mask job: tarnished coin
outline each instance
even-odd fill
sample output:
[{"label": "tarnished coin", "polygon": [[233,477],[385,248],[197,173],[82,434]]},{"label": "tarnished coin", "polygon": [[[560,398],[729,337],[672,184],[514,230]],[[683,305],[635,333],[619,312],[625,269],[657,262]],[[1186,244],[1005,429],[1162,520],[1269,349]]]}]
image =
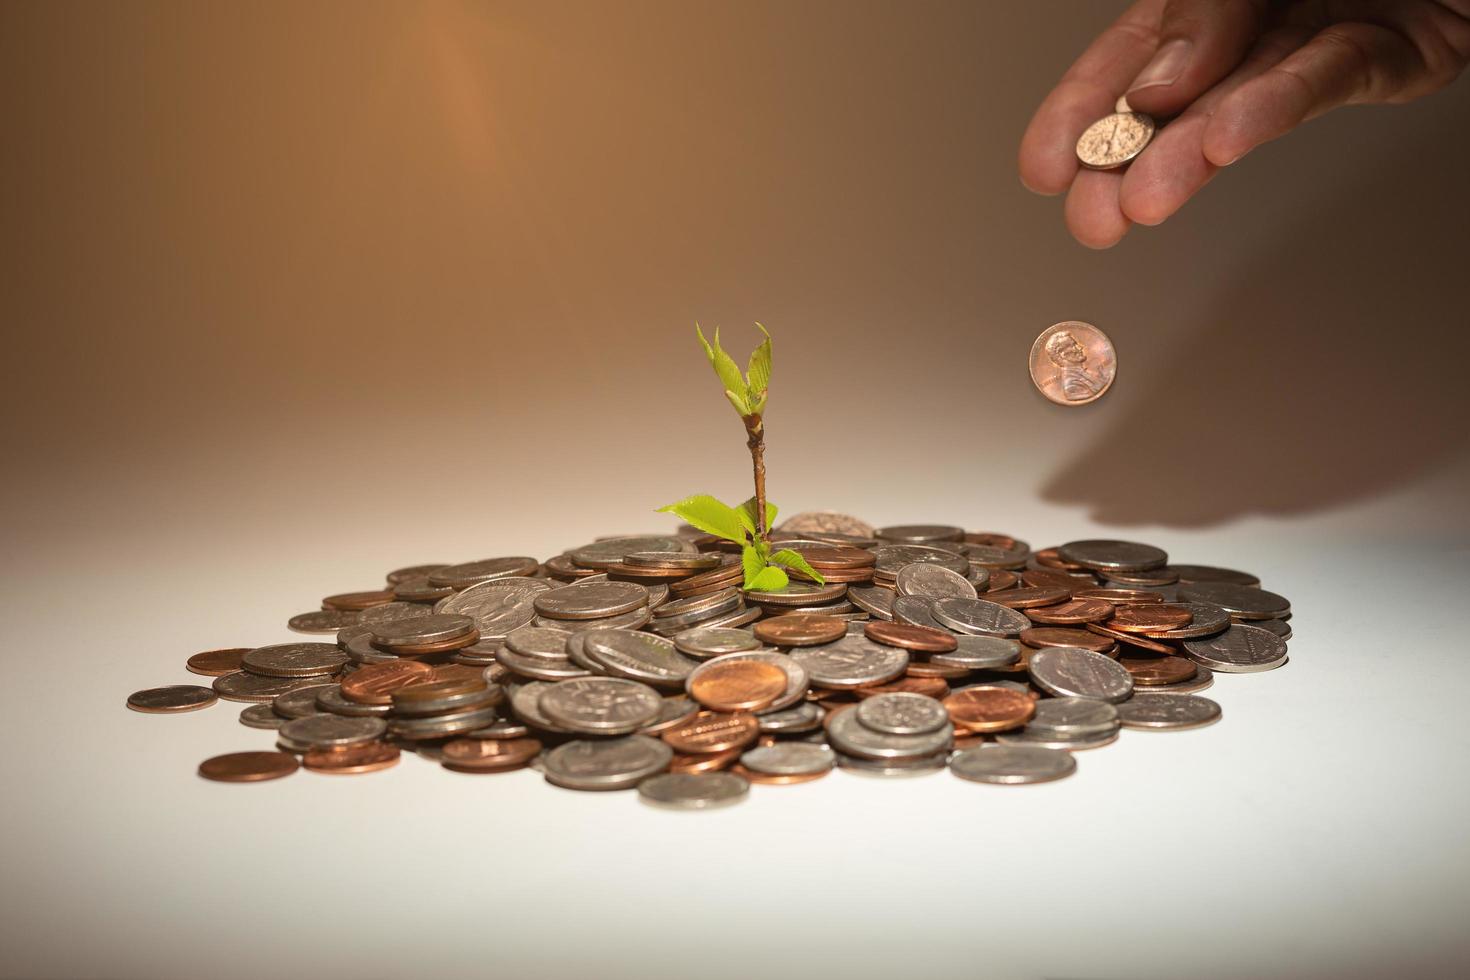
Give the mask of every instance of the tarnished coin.
[{"label": "tarnished coin", "polygon": [[1021,644],[1014,640],[992,636],[963,634],[956,637],[957,648],[950,652],[933,654],[930,659],[931,663],[963,668],[971,670],[1000,668],[1015,664],[1021,657]]},{"label": "tarnished coin", "polygon": [[320,684],[313,686],[304,686],[278,696],[272,700],[271,707],[274,712],[288,719],[302,718],[320,713],[317,701],[318,695],[324,689],[338,686],[334,684]]},{"label": "tarnished coin", "polygon": [[1075,772],[1077,763],[1068,751],[1025,745],[988,745],[957,753],[950,761],[950,767],[955,776],[970,781],[997,784],[1027,784],[1045,782],[1065,777]]},{"label": "tarnished coin", "polygon": [[253,648],[229,648],[201,652],[190,656],[186,662],[186,669],[191,672],[207,676],[220,676],[240,669],[243,656]]},{"label": "tarnished coin", "polygon": [[947,631],[926,626],[875,621],[865,624],[864,633],[866,637],[881,644],[898,647],[918,652],[943,653],[957,649],[958,641],[954,634]]},{"label": "tarnished coin", "polygon": [[934,618],[948,628],[961,633],[1007,637],[1016,637],[1031,626],[1031,622],[1023,613],[986,599],[950,598],[934,601],[931,608]]},{"label": "tarnished coin", "polygon": [[288,620],[287,628],[295,632],[311,634],[334,633],[346,626],[353,625],[359,621],[359,613],[355,611],[345,611],[333,609],[311,611],[293,616]]},{"label": "tarnished coin", "polygon": [[537,595],[553,588],[553,583],[539,579],[516,578],[488,582],[465,589],[442,600],[434,606],[435,613],[463,615],[471,618],[480,632],[482,641],[502,640],[511,632],[530,623],[536,615],[532,600]]},{"label": "tarnished coin", "polygon": [[146,713],[177,713],[197,710],[213,704],[218,698],[215,692],[209,688],[196,685],[176,685],[138,691],[127,697],[127,707],[133,710]]},{"label": "tarnished coin", "polygon": [[901,735],[921,734],[943,728],[949,721],[949,716],[940,702],[920,694],[902,693],[890,693],[865,698],[853,709],[862,725],[875,731]]},{"label": "tarnished coin", "polygon": [[539,562],[533,558],[521,556],[485,559],[443,567],[428,574],[427,578],[431,584],[463,589],[483,582],[510,577],[528,576],[539,567]]},{"label": "tarnished coin", "polygon": [[435,611],[434,607],[418,603],[396,601],[370,608],[361,612],[356,622],[357,626],[370,626],[395,620],[417,618],[433,615]]},{"label": "tarnished coin", "polygon": [[210,758],[200,764],[198,772],[201,777],[214,781],[231,782],[256,782],[279,778],[294,773],[300,765],[292,755],[282,752],[251,751],[231,753]]},{"label": "tarnished coin", "polygon": [[502,772],[522,768],[542,752],[542,744],[538,739],[520,737],[516,738],[493,739],[459,738],[444,744],[440,758],[441,765],[450,770],[469,773]]},{"label": "tarnished coin", "polygon": [[584,567],[604,569],[623,563],[628,555],[635,553],[666,552],[679,553],[692,553],[696,550],[690,543],[676,537],[662,536],[633,536],[603,539],[567,552],[573,562]]},{"label": "tarnished coin", "polygon": [[538,707],[548,718],[570,731],[586,734],[613,735],[630,734],[651,723],[658,717],[664,701],[653,688],[639,682],[618,678],[596,677],[559,681],[542,693]]},{"label": "tarnished coin", "polygon": [[218,696],[226,700],[241,702],[267,702],[282,694],[303,687],[320,686],[323,681],[321,675],[296,678],[268,677],[240,671],[217,677],[212,686]]},{"label": "tarnished coin", "polygon": [[917,563],[934,564],[962,575],[969,571],[970,561],[967,557],[949,549],[935,546],[911,544],[896,544],[879,547],[874,553],[875,560],[874,575],[892,581],[903,567]]},{"label": "tarnished coin", "polygon": [[1070,542],[1057,548],[1060,558],[1077,565],[1096,570],[1143,570],[1165,565],[1168,559],[1166,552],[1154,546],[1135,542],[1116,540],[1091,539]]},{"label": "tarnished coin", "polygon": [[393,570],[386,574],[386,581],[390,586],[414,578],[424,577],[448,566],[443,563],[426,563]]},{"label": "tarnished coin", "polygon": [[957,729],[978,733],[991,733],[1019,728],[1034,717],[1037,702],[1027,694],[997,685],[978,685],[960,689],[947,696],[943,701],[942,706]]},{"label": "tarnished coin", "polygon": [[700,663],[680,654],[671,640],[651,634],[629,630],[591,630],[581,648],[592,661],[604,668],[605,672],[624,678],[658,686],[679,687]]},{"label": "tarnished coin", "polygon": [[289,721],[279,729],[279,744],[294,750],[306,751],[310,749],[349,745],[378,739],[388,730],[384,719],[372,717],[347,717],[323,713],[319,713]]},{"label": "tarnished coin", "polygon": [[891,622],[895,624],[924,627],[943,632],[947,631],[946,626],[934,615],[933,608],[935,601],[926,597],[912,596],[898,596],[893,600]]},{"label": "tarnished coin", "polygon": [[1170,566],[1178,576],[1179,583],[1183,585],[1210,582],[1226,583],[1250,587],[1260,587],[1260,578],[1253,574],[1232,569],[1201,565],[1187,565],[1175,564]]},{"label": "tarnished coin", "polygon": [[1108,734],[1116,730],[1119,724],[1119,715],[1115,704],[1092,699],[1063,697],[1059,698],[1044,698],[1036,702],[1035,714],[1025,727],[1034,734],[1062,738],[1088,738]]},{"label": "tarnished coin", "polygon": [[1117,662],[1131,675],[1136,686],[1154,687],[1185,682],[1194,677],[1198,669],[1197,665],[1184,657],[1165,656],[1129,655],[1120,657]]},{"label": "tarnished coin", "polygon": [[825,745],[787,741],[746,751],[740,757],[740,764],[752,771],[772,775],[811,775],[824,773],[831,770],[835,763],[835,756],[831,748]]},{"label": "tarnished coin", "polygon": [[[1268,619],[1264,620],[1251,620],[1249,624],[1269,631],[1275,634],[1283,640],[1291,640],[1293,633],[1290,624],[1283,619]],[[1173,639],[1172,632],[1166,636]]]},{"label": "tarnished coin", "polygon": [[794,613],[779,616],[757,622],[753,628],[754,637],[777,647],[808,646],[831,642],[847,634],[846,623],[830,616],[819,614]]},{"label": "tarnished coin", "polygon": [[345,611],[360,611],[373,606],[380,605],[393,601],[395,592],[391,589],[382,589],[333,594],[322,599],[323,609],[333,609]]},{"label": "tarnished coin", "polygon": [[683,810],[703,810],[736,804],[748,796],[749,782],[741,776],[728,772],[710,772],[706,773],[666,773],[648,778],[638,784],[639,797],[646,803],[660,807]]},{"label": "tarnished coin", "polygon": [[786,689],[788,681],[786,672],[776,665],[755,660],[741,659],[742,654],[708,661],[698,667],[689,677],[688,689],[691,696],[706,707],[718,711],[755,711],[771,706]]},{"label": "tarnished coin", "polygon": [[976,587],[964,575],[936,564],[928,563],[911,563],[900,568],[895,575],[896,590],[900,595],[925,597],[935,599],[956,597],[973,599],[977,597]]},{"label": "tarnished coin", "polygon": [[912,544],[923,545],[935,542],[963,542],[966,533],[963,528],[950,525],[928,524],[915,524],[884,527],[876,531],[875,535],[879,540],[901,544]]},{"label": "tarnished coin", "polygon": [[841,535],[864,539],[874,538],[874,528],[869,524],[855,517],[837,512],[821,511],[823,512],[804,512],[789,517],[779,525],[779,531],[804,534],[812,533]]},{"label": "tarnished coin", "polygon": [[1050,647],[1033,652],[1027,663],[1027,671],[1035,684],[1057,697],[1079,697],[1096,699],[1115,703],[1130,697],[1135,684],[1129,672],[1103,654],[1076,647]]},{"label": "tarnished coin", "polygon": [[278,730],[288,719],[276,713],[269,703],[258,703],[250,705],[243,710],[239,717],[241,724],[251,728],[267,730]]},{"label": "tarnished coin", "polygon": [[561,660],[567,658],[567,644],[572,634],[568,631],[546,627],[525,626],[513,631],[506,637],[505,646],[514,652],[523,656]]},{"label": "tarnished coin", "polygon": [[1287,646],[1285,641],[1271,631],[1244,624],[1235,624],[1216,636],[1186,640],[1184,644],[1185,653],[1190,659],[1215,671],[1234,673],[1264,671],[1280,666],[1287,660]]},{"label": "tarnished coin", "polygon": [[631,735],[618,738],[594,741],[586,740],[569,741],[543,754],[544,775],[549,782],[568,789],[597,791],[629,789],[635,786],[644,779],[667,768],[674,754],[669,746],[660,740],[640,735]]},{"label": "tarnished coin", "polygon": [[1086,168],[1096,170],[1112,170],[1123,166],[1136,157],[1149,145],[1155,133],[1155,122],[1149,115],[1130,111],[1118,111],[1105,116],[1088,126],[1077,140],[1076,153],[1079,162]]},{"label": "tarnished coin", "polygon": [[830,644],[796,649],[789,656],[804,668],[813,682],[829,688],[847,689],[880,684],[903,674],[909,663],[909,654],[903,649],[878,643],[862,635],[850,634]]},{"label": "tarnished coin", "polygon": [[1149,730],[1181,730],[1201,727],[1217,721],[1222,714],[1220,705],[1211,699],[1185,694],[1162,694],[1140,693],[1116,706],[1122,727]]},{"label": "tarnished coin", "polygon": [[877,731],[862,724],[857,714],[857,709],[838,712],[828,717],[827,734],[833,748],[842,753],[863,758],[889,760],[928,757],[946,749],[953,739],[953,729],[946,716],[939,728],[919,734],[894,734]]},{"label": "tarnished coin", "polygon": [[254,648],[242,656],[242,667],[252,673],[265,676],[283,678],[329,675],[339,671],[348,661],[347,656],[335,644],[323,643],[293,643]]},{"label": "tarnished coin", "polygon": [[590,581],[584,580],[547,591],[535,596],[533,601],[536,612],[548,618],[562,620],[584,620],[605,618],[630,612],[648,604],[648,590],[638,583],[607,581]]},{"label": "tarnished coin", "polygon": [[328,748],[320,748],[307,751],[302,757],[302,766],[308,770],[324,774],[362,774],[384,770],[397,764],[400,758],[400,750],[397,746],[378,741]]},{"label": "tarnished coin", "polygon": [[1221,607],[1212,603],[1191,601],[1172,604],[1191,613],[1191,620],[1187,625],[1147,634],[1151,637],[1157,639],[1181,640],[1211,635],[1222,631],[1230,625],[1232,621],[1228,612]]},{"label": "tarnished coin", "polygon": [[1206,582],[1181,586],[1179,595],[1185,600],[1212,603],[1223,608],[1234,617],[1244,619],[1267,619],[1278,618],[1290,612],[1290,603],[1280,595],[1257,588],[1222,582]]},{"label": "tarnished coin", "polygon": [[863,586],[859,587],[849,587],[846,597],[856,606],[877,618],[891,621],[894,617],[893,609],[896,595],[895,590],[876,586]]},{"label": "tarnished coin", "polygon": [[1046,328],[1036,339],[1031,348],[1029,362],[1031,378],[1038,391],[1051,402],[1067,406],[1077,406],[1090,403],[1101,397],[1110,387],[1115,377],[1117,361],[1114,347],[1105,333],[1091,324],[1079,321],[1065,321]]},{"label": "tarnished coin", "polygon": [[695,627],[674,635],[672,639],[677,649],[686,655],[705,659],[725,654],[755,649],[761,647],[761,642],[749,631],[742,629],[707,627]]},{"label": "tarnished coin", "polygon": [[373,624],[373,640],[376,645],[390,647],[427,645],[456,639],[474,631],[474,620],[465,615],[437,613],[431,615],[408,619],[399,619]]}]

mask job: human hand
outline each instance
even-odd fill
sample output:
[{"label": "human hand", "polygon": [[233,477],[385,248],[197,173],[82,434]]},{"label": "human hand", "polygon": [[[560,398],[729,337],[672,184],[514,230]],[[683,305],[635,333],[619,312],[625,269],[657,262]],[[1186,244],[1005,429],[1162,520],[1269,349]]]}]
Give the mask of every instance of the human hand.
[{"label": "human hand", "polygon": [[[1438,90],[1453,81],[1470,60],[1470,0],[1139,0],[1089,46],[1038,108],[1022,140],[1019,161],[1021,179],[1028,188],[1048,196],[1067,192],[1064,218],[1075,239],[1092,248],[1107,248],[1117,243],[1134,223],[1156,225],[1167,219],[1219,171],[1263,143],[1286,134],[1305,121],[1343,105],[1406,102]],[[1095,171],[1080,168],[1074,147],[1085,127],[1111,112],[1125,91],[1129,108],[1158,118],[1173,117],[1125,171]]]}]

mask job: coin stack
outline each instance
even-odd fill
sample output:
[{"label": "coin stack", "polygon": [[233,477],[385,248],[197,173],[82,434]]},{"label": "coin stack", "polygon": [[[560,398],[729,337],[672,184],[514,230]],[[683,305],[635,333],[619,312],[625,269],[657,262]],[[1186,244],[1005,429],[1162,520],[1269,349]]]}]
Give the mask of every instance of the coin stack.
[{"label": "coin stack", "polygon": [[1285,663],[1291,606],[1248,573],[1208,566],[1171,564],[1163,550],[1136,542],[1086,539],[1035,551],[1016,537],[935,523],[874,528],[853,517],[822,512],[797,515],[772,534],[774,542],[802,553],[824,581],[795,579],[779,591],[742,590],[739,557],[700,532],[603,538],[541,562],[523,556],[397,569],[382,589],[336,594],[287,623],[295,631],[336,633],[336,640],[205,651],[188,659],[188,670],[216,677],[211,688],[181,685],[137,692],[128,706],[148,712],[185,712],[223,699],[250,702],[239,720],[250,727],[276,730],[277,752],[240,752],[205,761],[199,774],[214,780],[249,781],[286,776],[301,766],[323,773],[363,773],[392,767],[404,748],[453,772],[475,774],[535,768],[553,785],[576,790],[637,789],[645,802],[666,807],[709,808],[745,799],[750,783],[776,785],[818,780],[835,768],[868,775],[903,776],[948,769],[963,779],[992,783],[1035,783],[1072,774],[1075,753],[1113,743],[1121,730],[1181,730],[1218,720],[1220,705],[1195,693],[1212,685],[1214,672],[1259,672]]}]

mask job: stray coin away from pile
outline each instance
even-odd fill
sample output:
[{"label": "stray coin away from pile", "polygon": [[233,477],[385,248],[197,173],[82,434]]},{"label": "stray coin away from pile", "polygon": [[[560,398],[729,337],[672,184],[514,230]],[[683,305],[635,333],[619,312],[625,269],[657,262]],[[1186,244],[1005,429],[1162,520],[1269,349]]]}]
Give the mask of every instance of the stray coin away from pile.
[{"label": "stray coin away from pile", "polygon": [[462,777],[535,769],[553,786],[582,791],[632,790],[650,807],[711,810],[748,800],[751,784],[784,785],[820,780],[836,769],[876,777],[916,776],[948,769],[964,781],[1002,785],[1053,782],[1077,771],[1074,753],[1112,744],[1121,732],[1191,731],[1221,719],[1220,704],[1199,695],[1219,672],[1257,673],[1286,663],[1291,605],[1250,573],[1204,565],[1172,565],[1162,549],[1133,541],[1085,540],[1037,550],[1012,536],[935,523],[878,528],[843,513],[809,512],[788,519],[772,535],[781,546],[801,551],[827,584],[796,577],[779,592],[744,591],[740,557],[725,543],[684,526],[675,534],[606,537],[540,562],[524,556],[406,567],[388,573],[384,587],[328,595],[319,610],[288,619],[297,632],[334,632],[332,639],[208,650],[188,657],[184,668],[213,682],[149,688],[127,697],[127,708],[146,713],[187,713],[225,701],[245,702],[240,724],[275,734],[275,751],[238,751],[201,762],[198,775],[219,782],[261,782],[296,774],[355,775],[397,766],[405,751]]}]

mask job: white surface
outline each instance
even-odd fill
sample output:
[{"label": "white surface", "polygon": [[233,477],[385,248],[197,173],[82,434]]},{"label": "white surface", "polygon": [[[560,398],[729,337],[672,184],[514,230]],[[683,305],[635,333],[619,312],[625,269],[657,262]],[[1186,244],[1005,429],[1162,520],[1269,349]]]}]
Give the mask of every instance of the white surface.
[{"label": "white surface", "polygon": [[[1182,560],[1248,567],[1295,602],[1290,664],[1262,675],[1221,675],[1207,694],[1225,708],[1220,724],[1184,734],[1125,731],[1114,746],[1081,754],[1074,778],[1031,788],[966,784],[948,774],[886,781],[839,772],[810,786],[755,787],[745,805],[706,814],[671,814],[641,805],[633,793],[581,794],[552,788],[532,771],[482,777],[454,774],[410,755],[387,773],[349,779],[302,772],[269,785],[217,785],[195,777],[197,762],[216,753],[270,746],[271,734],[238,725],[236,703],[171,718],[127,712],[122,701],[133,689],[194,680],[182,663],[196,649],[288,639],[278,624],[329,591],[364,586],[388,567],[437,557],[413,540],[448,541],[452,524],[323,529],[317,540],[264,528],[161,538],[125,531],[85,549],[21,553],[6,587],[7,711],[0,976],[642,977],[899,976],[1401,976],[1449,973],[1469,949],[1463,926],[1470,886],[1467,813],[1464,620],[1467,539],[1354,531],[1367,513],[1409,519],[1423,494],[1407,494],[1351,513],[1198,532],[1135,532]],[[1006,528],[1050,544],[1090,530],[1065,515],[1038,510]],[[506,528],[507,553],[531,548],[528,529]]]}]

